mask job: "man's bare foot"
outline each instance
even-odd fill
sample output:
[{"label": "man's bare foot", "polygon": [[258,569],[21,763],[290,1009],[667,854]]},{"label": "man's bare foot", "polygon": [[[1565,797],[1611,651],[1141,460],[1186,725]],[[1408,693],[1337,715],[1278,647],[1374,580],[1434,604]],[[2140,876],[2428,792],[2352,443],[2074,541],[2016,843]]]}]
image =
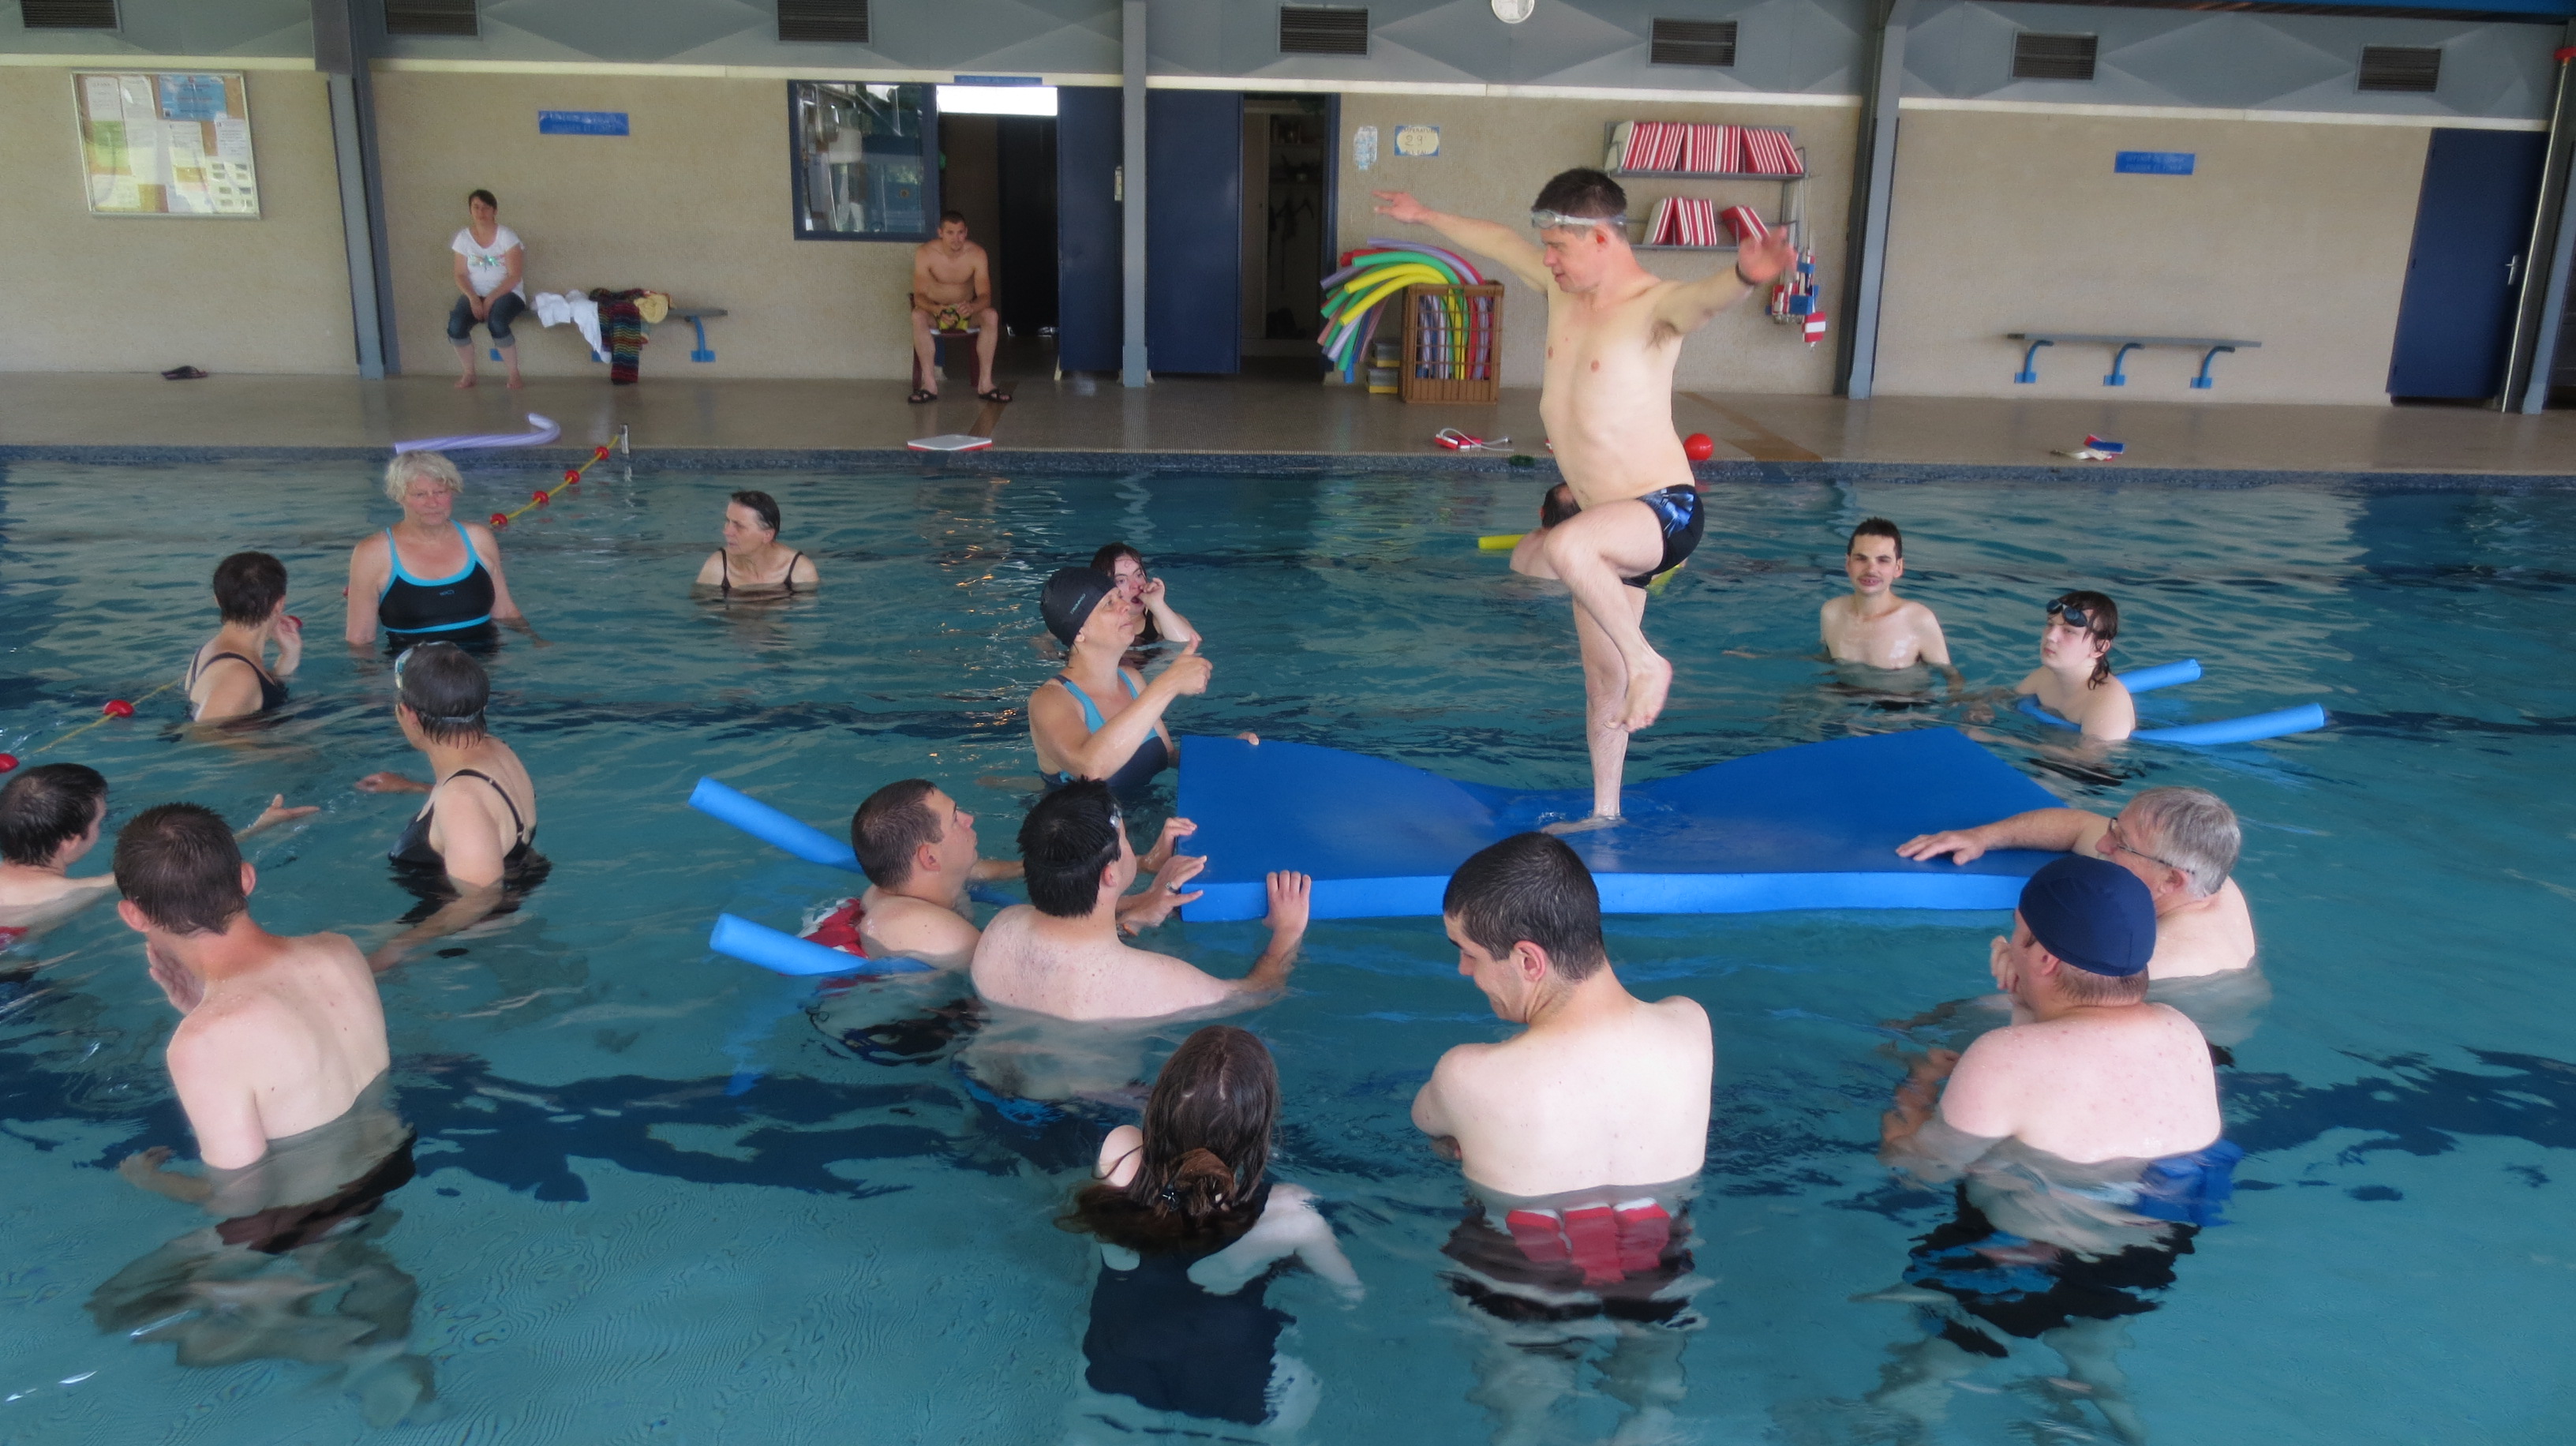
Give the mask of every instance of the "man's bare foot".
[{"label": "man's bare foot", "polygon": [[1623,730],[1632,732],[1650,726],[1659,715],[1664,705],[1673,674],[1671,664],[1657,655],[1649,654],[1645,663],[1630,670],[1627,687],[1627,709],[1618,726]]},{"label": "man's bare foot", "polygon": [[477,378],[474,372],[469,371],[460,376],[454,386],[459,389],[470,389],[477,385]]},{"label": "man's bare foot", "polygon": [[1542,825],[1540,831],[1550,835],[1559,836],[1594,831],[1624,824],[1624,816],[1615,815],[1594,815],[1583,819],[1553,822]]},{"label": "man's bare foot", "polygon": [[507,377],[506,387],[513,390],[522,389],[524,385],[522,378],[517,373],[512,373]]}]

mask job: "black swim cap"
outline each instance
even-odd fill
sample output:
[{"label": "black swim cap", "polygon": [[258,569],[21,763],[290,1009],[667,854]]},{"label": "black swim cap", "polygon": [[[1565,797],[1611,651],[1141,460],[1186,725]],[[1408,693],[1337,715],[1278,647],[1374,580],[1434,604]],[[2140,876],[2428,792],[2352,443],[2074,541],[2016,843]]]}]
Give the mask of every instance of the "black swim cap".
[{"label": "black swim cap", "polygon": [[2146,886],[2125,868],[2097,858],[2072,855],[2051,862],[2032,876],[2021,893],[2017,909],[2039,944],[2054,956],[2083,971],[2105,977],[2130,977],[2145,971],[2156,945],[2157,923],[2152,896]]},{"label": "black swim cap", "polygon": [[1057,571],[1048,580],[1042,592],[1041,611],[1046,627],[1060,641],[1069,647],[1100,601],[1116,589],[1116,581],[1105,573],[1089,567],[1068,567]]}]

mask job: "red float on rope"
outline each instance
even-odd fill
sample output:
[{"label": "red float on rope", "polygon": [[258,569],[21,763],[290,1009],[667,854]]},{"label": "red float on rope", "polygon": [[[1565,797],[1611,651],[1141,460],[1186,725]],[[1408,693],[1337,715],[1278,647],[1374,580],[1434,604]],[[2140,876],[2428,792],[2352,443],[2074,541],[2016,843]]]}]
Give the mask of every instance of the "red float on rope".
[{"label": "red float on rope", "polygon": [[550,500],[550,492],[543,490],[538,490],[532,494],[532,504],[541,506],[547,504]]},{"label": "red float on rope", "polygon": [[0,774],[16,769],[20,761],[15,755],[0,753]]},{"label": "red float on rope", "polygon": [[565,483],[577,483],[580,479],[580,471],[576,469],[566,469],[564,477]]},{"label": "red float on rope", "polygon": [[497,530],[504,528],[508,525],[509,519],[507,515],[496,512],[490,516],[490,526]]},{"label": "red float on rope", "polygon": [[134,716],[135,708],[129,700],[113,699],[104,704],[101,711],[105,716],[119,718],[129,718]]},{"label": "red float on rope", "polygon": [[604,460],[609,456],[611,448],[607,445],[603,444],[596,447],[593,455],[595,460]]}]

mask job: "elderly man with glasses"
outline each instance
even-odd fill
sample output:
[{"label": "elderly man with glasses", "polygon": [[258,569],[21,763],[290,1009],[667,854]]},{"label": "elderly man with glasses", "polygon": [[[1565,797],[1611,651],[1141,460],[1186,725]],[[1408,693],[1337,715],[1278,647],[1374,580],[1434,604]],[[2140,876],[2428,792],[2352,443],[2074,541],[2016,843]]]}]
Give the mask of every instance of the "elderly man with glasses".
[{"label": "elderly man with glasses", "polygon": [[2204,789],[2160,786],[2140,793],[2113,818],[2069,808],[2038,809],[1974,828],[1917,836],[1897,848],[1899,855],[1920,861],[1947,856],[1964,865],[1997,848],[2044,850],[2095,856],[2125,867],[2150,889],[2157,917],[2156,947],[2146,970],[2151,980],[2192,978],[2244,969],[2253,962],[2258,942],[2243,893],[2229,876],[2239,857],[2242,833],[2230,806]]}]

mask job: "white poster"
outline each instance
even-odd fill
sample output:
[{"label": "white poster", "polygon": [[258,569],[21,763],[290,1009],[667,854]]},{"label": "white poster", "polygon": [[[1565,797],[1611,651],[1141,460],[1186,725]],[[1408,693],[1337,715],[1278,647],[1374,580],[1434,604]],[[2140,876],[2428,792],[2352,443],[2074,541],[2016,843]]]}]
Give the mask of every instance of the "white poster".
[{"label": "white poster", "polygon": [[216,144],[216,157],[226,161],[248,163],[252,156],[249,125],[247,119],[226,118],[213,121]]},{"label": "white poster", "polygon": [[123,115],[119,86],[113,76],[94,75],[85,78],[85,87],[88,113],[93,123],[120,121]]}]

